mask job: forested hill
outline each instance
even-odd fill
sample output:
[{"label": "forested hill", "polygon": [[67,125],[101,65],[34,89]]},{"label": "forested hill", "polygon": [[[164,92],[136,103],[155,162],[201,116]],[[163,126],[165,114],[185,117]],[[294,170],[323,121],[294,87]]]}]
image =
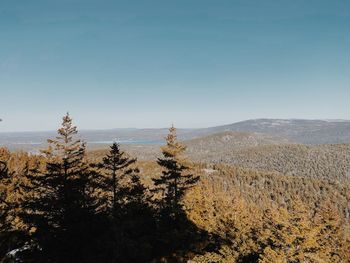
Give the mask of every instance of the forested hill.
[{"label": "forested hill", "polygon": [[[232,132],[222,132],[190,140],[182,141],[187,146],[186,153],[191,159],[197,162],[216,164],[222,163],[236,166],[264,171],[269,171],[278,172],[286,175],[324,178],[340,180],[349,180],[350,172],[350,144],[336,144],[310,145],[298,144],[285,139],[264,134],[254,133]],[[132,145],[127,145],[121,147],[140,160],[152,160],[158,158],[161,153],[159,145]],[[100,155],[107,151],[102,149],[97,150],[93,147],[91,147],[92,154]]]},{"label": "forested hill", "polygon": [[[254,133],[226,132],[184,142],[179,141],[174,127],[170,128],[162,145],[154,146],[147,145],[143,150],[148,157],[138,161],[132,152],[114,142],[105,150],[88,151],[86,143],[80,140],[79,132],[68,114],[62,118],[62,125],[55,136],[48,140],[49,146],[38,155],[22,151],[12,152],[5,148],[0,148],[0,257],[1,263],[10,262],[38,263],[93,262],[120,263],[137,262],[250,262],[257,263],[280,262],[325,262],[348,263],[350,259],[350,187],[346,172],[348,159],[346,146],[338,145],[327,153],[323,154],[321,146],[301,146],[277,137]],[[158,148],[157,157],[147,150]],[[339,154],[337,146],[344,151],[344,155]]]}]

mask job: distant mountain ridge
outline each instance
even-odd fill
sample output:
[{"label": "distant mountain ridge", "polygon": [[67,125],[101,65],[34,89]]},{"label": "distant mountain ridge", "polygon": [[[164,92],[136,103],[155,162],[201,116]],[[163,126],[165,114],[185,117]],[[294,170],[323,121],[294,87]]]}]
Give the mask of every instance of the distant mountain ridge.
[{"label": "distant mountain ridge", "polygon": [[254,120],[249,120],[227,125],[210,128],[213,132],[231,131],[242,132],[253,132],[267,134],[284,138],[303,144],[329,144],[350,143],[350,121],[346,120],[314,120],[292,119],[256,119]]},{"label": "distant mountain ridge", "polygon": [[[333,144],[350,143],[350,120],[314,120],[292,119],[254,119],[215,127],[191,129],[178,129],[178,135],[180,140],[189,140],[218,133],[227,132],[243,132],[263,134],[302,144]],[[92,142],[95,144],[106,144],[112,141],[119,141],[126,144],[132,143],[149,144],[151,143],[160,144],[168,132],[167,128],[157,129],[118,128],[120,129],[96,130],[82,130],[80,134],[82,138],[88,142]],[[24,149],[29,149],[37,145],[44,145],[47,139],[55,136],[55,132],[50,131],[48,132],[30,132],[0,133],[0,146],[7,146],[11,148]]]}]

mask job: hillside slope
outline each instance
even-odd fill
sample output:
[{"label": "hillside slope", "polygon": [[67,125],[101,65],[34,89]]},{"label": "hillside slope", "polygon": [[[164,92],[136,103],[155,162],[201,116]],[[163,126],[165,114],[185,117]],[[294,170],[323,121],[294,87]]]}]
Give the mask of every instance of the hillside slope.
[{"label": "hillside slope", "polygon": [[[222,163],[236,166],[264,171],[278,172],[286,175],[333,179],[338,180],[350,180],[350,144],[310,145],[297,144],[282,138],[256,133],[224,132],[191,140],[184,141],[187,147],[187,155],[196,162],[216,164]],[[153,160],[160,156],[160,145],[122,145],[122,148],[140,160]],[[102,154],[105,150],[94,151],[97,155]]]},{"label": "hillside slope", "polygon": [[227,125],[210,128],[211,132],[233,131],[242,132],[253,132],[262,133],[285,138],[303,144],[327,144],[350,143],[350,121],[340,120],[308,120],[286,119],[257,119],[255,120],[249,120]]},{"label": "hillside slope", "polygon": [[292,143],[290,140],[269,135],[257,133],[239,132],[226,131],[206,136],[191,140],[184,141],[188,148],[188,153],[191,154],[195,152],[203,150],[207,152],[218,152],[235,150],[239,150],[253,147],[265,145],[274,145]]},{"label": "hillside slope", "polygon": [[[184,142],[187,147],[187,154],[191,157],[202,156],[206,159],[215,160],[214,158],[210,158],[210,156],[222,156],[229,153],[233,150],[237,151],[258,146],[269,145],[292,144],[292,141],[286,139],[263,134],[240,132],[222,132],[197,138],[190,140],[185,140]],[[160,145],[145,145],[130,144],[126,145],[122,145],[122,148],[128,151],[132,155],[136,156],[142,160],[149,160],[154,159],[160,156]],[[93,151],[94,147],[91,148]]]},{"label": "hillside slope", "polygon": [[209,148],[203,148],[201,144],[195,144],[191,143],[188,152],[193,160],[202,162],[217,163],[222,163],[260,170],[267,171],[272,171],[279,172],[286,175],[299,176],[308,176],[320,178],[328,178],[340,180],[350,180],[350,144],[326,145],[300,145],[296,144],[264,145],[242,149],[237,149],[233,147],[223,147],[219,150],[212,150]]}]

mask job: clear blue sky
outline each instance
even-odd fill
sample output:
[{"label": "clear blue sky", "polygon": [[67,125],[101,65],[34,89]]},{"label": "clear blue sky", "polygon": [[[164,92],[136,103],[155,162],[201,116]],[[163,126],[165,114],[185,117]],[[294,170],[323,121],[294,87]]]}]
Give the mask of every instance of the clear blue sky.
[{"label": "clear blue sky", "polygon": [[153,127],[164,127],[173,122],[179,127],[202,127],[228,123],[251,118],[337,118],[350,119],[350,0],[342,0],[167,0],[119,1],[114,0],[0,0],[0,118],[5,119],[0,125],[0,131],[43,130],[56,129],[60,122],[60,117],[69,110],[80,128]]}]

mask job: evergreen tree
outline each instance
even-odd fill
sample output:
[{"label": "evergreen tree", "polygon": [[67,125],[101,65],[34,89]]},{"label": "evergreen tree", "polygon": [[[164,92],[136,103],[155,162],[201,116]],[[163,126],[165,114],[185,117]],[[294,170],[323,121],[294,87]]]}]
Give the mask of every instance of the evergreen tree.
[{"label": "evergreen tree", "polygon": [[[137,178],[136,172],[137,174],[138,170],[130,166],[136,163],[136,159],[130,158],[124,152],[120,150],[120,146],[116,143],[113,143],[110,147],[109,153],[104,157],[102,162],[97,167],[104,169],[103,178],[101,183],[105,196],[105,209],[109,212],[112,217],[116,217],[118,213],[120,213],[122,208],[126,201],[127,189],[126,187],[132,185],[127,185],[125,181],[129,179],[133,176]],[[130,178],[126,177],[130,175]]]},{"label": "evergreen tree", "polygon": [[42,250],[41,254],[46,257],[42,261],[58,262],[73,261],[77,256],[81,262],[83,262],[82,255],[89,255],[88,251],[84,251],[84,247],[83,242],[87,242],[89,231],[88,227],[90,218],[94,212],[94,201],[91,196],[90,173],[87,165],[85,161],[85,145],[81,140],[76,138],[77,133],[77,128],[72,124],[72,120],[68,113],[63,118],[62,126],[58,131],[58,136],[52,140],[48,140],[49,145],[48,149],[43,152],[47,159],[46,169],[45,173],[40,173],[28,176],[33,187],[31,188],[32,198],[26,201],[23,206],[25,212],[22,216],[25,222],[35,229],[33,236]]},{"label": "evergreen tree", "polygon": [[[125,152],[121,151],[118,143],[113,143],[108,154],[103,159],[98,167],[103,170],[100,184],[104,198],[104,204],[100,210],[105,211],[110,218],[111,235],[112,234],[110,242],[112,251],[109,262],[140,262],[142,254],[145,245],[145,229],[152,229],[152,220],[151,211],[147,202],[146,189],[141,182],[139,175],[139,170],[135,166],[136,159],[130,158]],[[135,249],[138,251],[136,254]]]},{"label": "evergreen tree", "polygon": [[155,187],[154,191],[162,194],[162,198],[160,201],[160,206],[162,211],[162,215],[170,218],[176,221],[182,212],[182,200],[186,191],[197,183],[200,178],[188,172],[190,168],[189,163],[184,156],[185,146],[177,141],[176,129],[173,125],[169,130],[169,133],[166,138],[166,145],[160,149],[162,149],[163,158],[159,158],[157,162],[163,168],[162,175],[158,178],[153,179]]}]

